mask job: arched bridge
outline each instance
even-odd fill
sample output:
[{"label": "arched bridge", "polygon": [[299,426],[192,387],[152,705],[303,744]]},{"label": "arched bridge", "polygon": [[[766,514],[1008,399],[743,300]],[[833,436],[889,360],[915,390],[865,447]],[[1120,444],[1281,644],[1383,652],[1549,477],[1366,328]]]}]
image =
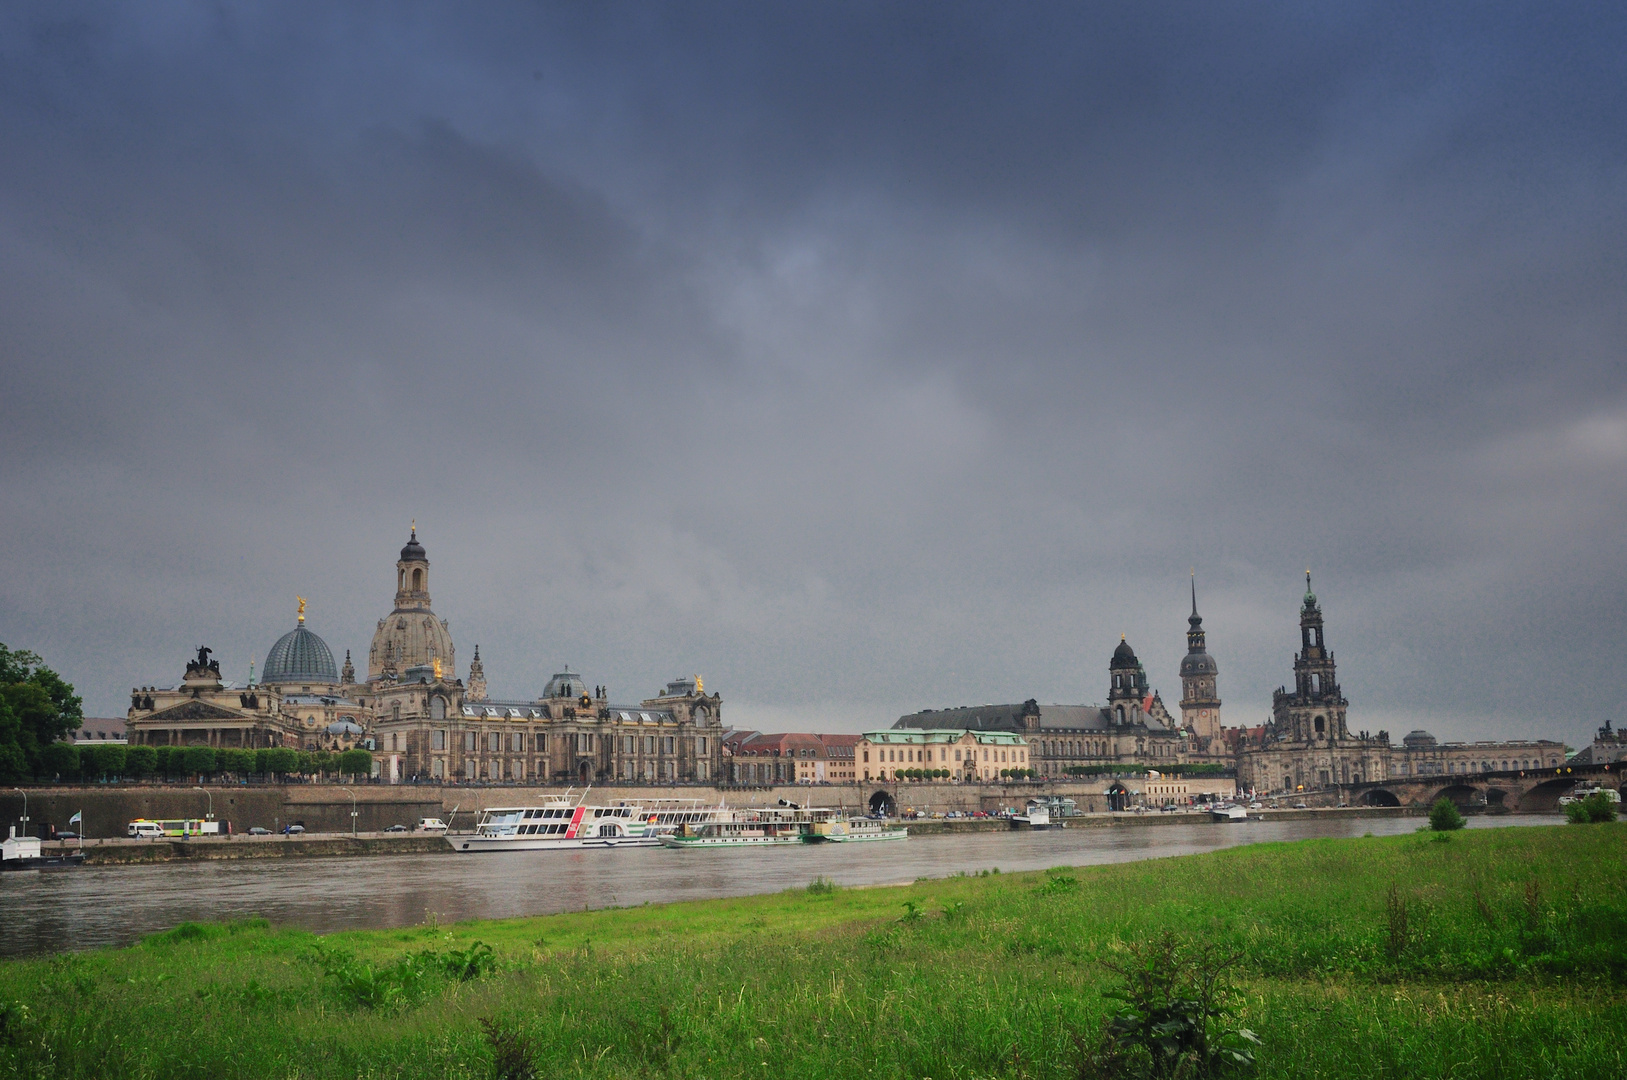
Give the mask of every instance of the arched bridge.
[{"label": "arched bridge", "polygon": [[1341,799],[1353,806],[1428,806],[1444,795],[1460,806],[1500,807],[1513,811],[1539,811],[1557,809],[1559,799],[1583,780],[1620,791],[1622,763],[1573,767],[1563,766],[1555,769],[1412,776],[1341,786]]}]

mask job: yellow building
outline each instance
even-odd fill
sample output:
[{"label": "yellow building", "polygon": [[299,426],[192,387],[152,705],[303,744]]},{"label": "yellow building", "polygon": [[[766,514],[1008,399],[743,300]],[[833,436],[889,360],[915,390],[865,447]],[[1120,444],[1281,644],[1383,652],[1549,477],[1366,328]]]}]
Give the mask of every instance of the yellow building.
[{"label": "yellow building", "polygon": [[961,781],[996,781],[1013,770],[1027,770],[1029,766],[1029,747],[1024,737],[1008,732],[974,731],[963,729],[895,729],[866,732],[857,743],[855,767],[864,780],[898,780],[906,770],[942,770],[946,778]]}]

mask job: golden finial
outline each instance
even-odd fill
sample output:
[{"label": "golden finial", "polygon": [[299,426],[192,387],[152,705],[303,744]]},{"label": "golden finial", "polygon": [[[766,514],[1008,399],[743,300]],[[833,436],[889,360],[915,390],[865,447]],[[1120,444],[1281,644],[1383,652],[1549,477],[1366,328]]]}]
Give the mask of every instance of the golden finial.
[{"label": "golden finial", "polygon": [[303,597],[295,596],[298,603],[298,620],[301,624],[305,619],[306,600]]},{"label": "golden finial", "polygon": [[696,693],[700,694],[704,692],[702,677],[697,674],[694,676],[696,687]]},{"label": "golden finial", "polygon": [[433,671],[434,677],[439,681],[442,677],[442,663],[440,657],[434,657],[432,662],[433,666]]}]

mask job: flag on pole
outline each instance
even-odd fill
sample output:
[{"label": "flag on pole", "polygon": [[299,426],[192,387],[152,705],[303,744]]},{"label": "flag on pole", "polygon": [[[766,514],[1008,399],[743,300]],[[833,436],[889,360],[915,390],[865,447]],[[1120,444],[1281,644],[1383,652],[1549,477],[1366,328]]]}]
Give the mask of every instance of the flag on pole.
[{"label": "flag on pole", "polygon": [[68,821],[69,825],[82,822],[82,810],[72,815]]}]

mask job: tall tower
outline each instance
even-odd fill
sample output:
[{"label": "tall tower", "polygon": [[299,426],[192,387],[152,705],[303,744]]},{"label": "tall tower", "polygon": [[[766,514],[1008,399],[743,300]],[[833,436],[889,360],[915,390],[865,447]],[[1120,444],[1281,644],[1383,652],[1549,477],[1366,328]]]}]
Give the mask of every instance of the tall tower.
[{"label": "tall tower", "polygon": [[448,622],[435,616],[431,608],[429,585],[429,563],[424,547],[417,539],[415,523],[408,542],[400,551],[396,565],[397,583],[393,611],[378,623],[368,657],[368,679],[412,678],[411,669],[419,667],[431,669],[438,660],[445,672],[456,672],[455,653]]},{"label": "tall tower", "polygon": [[395,611],[427,610],[431,607],[428,588],[429,566],[425,549],[417,540],[414,522],[409,541],[401,550],[397,565],[398,577],[395,605]]},{"label": "tall tower", "polygon": [[1285,686],[1274,694],[1273,716],[1281,736],[1293,741],[1313,744],[1348,738],[1346,727],[1347,701],[1343,698],[1337,681],[1334,657],[1325,644],[1322,612],[1311,586],[1310,571],[1306,572],[1307,587],[1300,612],[1301,648],[1294,661],[1295,687],[1291,694]]},{"label": "tall tower", "polygon": [[487,686],[478,644],[475,647],[473,659],[470,665],[467,688],[464,696],[467,701],[479,702],[487,700]]},{"label": "tall tower", "polygon": [[1108,705],[1114,726],[1144,723],[1144,710],[1150,695],[1143,666],[1121,634],[1121,641],[1110,659],[1110,685]]},{"label": "tall tower", "polygon": [[1220,711],[1221,703],[1217,691],[1218,663],[1206,650],[1206,634],[1196,607],[1194,574],[1192,580],[1192,607],[1187,634],[1188,651],[1180,666],[1183,695],[1180,705],[1183,726],[1193,731],[1202,740],[1218,736],[1221,730]]}]

